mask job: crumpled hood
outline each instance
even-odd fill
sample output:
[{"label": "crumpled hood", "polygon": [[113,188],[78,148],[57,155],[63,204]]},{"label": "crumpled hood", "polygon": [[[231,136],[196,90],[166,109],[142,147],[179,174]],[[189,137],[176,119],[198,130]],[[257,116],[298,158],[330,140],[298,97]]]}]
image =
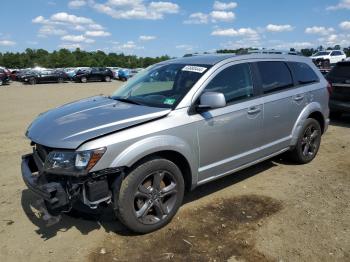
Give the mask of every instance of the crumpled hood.
[{"label": "crumpled hood", "polygon": [[148,121],[167,115],[172,110],[163,108],[150,107],[120,102],[107,97],[100,96],[96,96],[61,106],[46,112],[38,116],[28,128],[26,136],[34,142],[49,147],[67,149],[75,149],[84,142],[91,139]]}]

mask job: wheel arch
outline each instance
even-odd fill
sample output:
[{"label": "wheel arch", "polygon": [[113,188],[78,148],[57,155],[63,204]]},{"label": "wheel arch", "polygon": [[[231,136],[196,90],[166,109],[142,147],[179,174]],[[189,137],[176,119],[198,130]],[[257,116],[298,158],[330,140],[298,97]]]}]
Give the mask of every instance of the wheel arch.
[{"label": "wheel arch", "polygon": [[292,134],[291,145],[291,146],[295,146],[303,126],[306,119],[311,118],[312,118],[318,121],[321,127],[322,133],[322,134],[326,131],[327,127],[326,119],[325,118],[323,113],[322,112],[322,106],[317,102],[312,102],[306,106],[300,114],[293,128]]},{"label": "wheel arch", "polygon": [[183,140],[177,137],[168,135],[166,136],[162,136],[152,137],[136,142],[121,152],[112,162],[111,167],[123,166],[127,168],[126,172],[144,161],[148,159],[156,156],[167,159],[175,163],[179,167],[183,174],[186,187],[189,190],[195,186],[197,182],[196,170],[198,170],[198,160],[196,160],[196,154],[191,146]]}]

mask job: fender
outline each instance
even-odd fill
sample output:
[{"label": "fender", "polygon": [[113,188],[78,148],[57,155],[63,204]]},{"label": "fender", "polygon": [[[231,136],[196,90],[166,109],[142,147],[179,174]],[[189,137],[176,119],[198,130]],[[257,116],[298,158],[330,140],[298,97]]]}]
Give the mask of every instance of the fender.
[{"label": "fender", "polygon": [[191,169],[192,177],[192,185],[197,183],[198,160],[194,157],[199,154],[196,154],[191,147],[187,142],[177,137],[170,135],[160,135],[158,136],[145,138],[145,139],[138,141],[127,148],[119,154],[112,162],[111,167],[115,167],[122,166],[130,167],[142,158],[157,152],[164,151],[174,151],[180,154],[185,157],[188,162]]},{"label": "fender", "polygon": [[295,146],[297,142],[299,136],[302,130],[302,128],[306,119],[307,119],[309,115],[315,112],[319,112],[322,113],[322,108],[320,103],[316,102],[312,102],[306,106],[302,111],[299,116],[293,128],[292,133],[292,137],[290,145],[293,146]]}]

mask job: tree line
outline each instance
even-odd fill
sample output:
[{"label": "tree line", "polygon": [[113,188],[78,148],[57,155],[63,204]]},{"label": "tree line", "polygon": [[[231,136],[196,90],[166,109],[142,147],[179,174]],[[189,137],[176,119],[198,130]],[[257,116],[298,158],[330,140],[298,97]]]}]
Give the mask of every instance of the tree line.
[{"label": "tree line", "polygon": [[153,57],[138,57],[134,55],[129,55],[113,53],[106,53],[102,51],[89,52],[78,49],[71,51],[67,49],[61,49],[57,51],[49,52],[43,49],[32,49],[28,48],[23,52],[15,52],[17,53],[10,52],[0,53],[0,66],[4,66],[8,68],[31,68],[37,66],[49,68],[80,67],[102,67],[107,66],[114,67],[137,68],[144,68],[155,63],[170,59],[170,57],[166,55],[152,58]]}]

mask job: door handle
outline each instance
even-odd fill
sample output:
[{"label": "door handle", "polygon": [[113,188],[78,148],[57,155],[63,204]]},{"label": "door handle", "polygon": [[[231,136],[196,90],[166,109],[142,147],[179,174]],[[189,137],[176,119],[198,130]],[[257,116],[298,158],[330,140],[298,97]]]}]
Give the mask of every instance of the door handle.
[{"label": "door handle", "polygon": [[249,113],[250,115],[259,113],[261,110],[260,108],[256,107],[252,107],[247,111],[248,115]]},{"label": "door handle", "polygon": [[295,101],[300,101],[304,99],[304,95],[297,95],[293,98],[294,100]]}]

